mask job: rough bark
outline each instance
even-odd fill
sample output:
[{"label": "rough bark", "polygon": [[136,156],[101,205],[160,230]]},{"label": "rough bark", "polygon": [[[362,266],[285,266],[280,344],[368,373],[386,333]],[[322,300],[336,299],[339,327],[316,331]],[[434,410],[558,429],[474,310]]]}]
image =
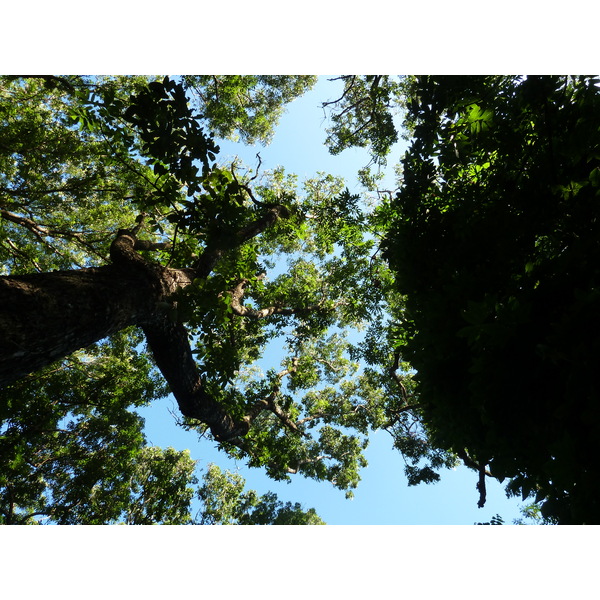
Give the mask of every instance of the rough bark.
[{"label": "rough bark", "polygon": [[135,324],[149,309],[148,297],[143,286],[111,266],[67,272],[58,272],[12,277],[3,277],[0,281],[0,334],[2,338],[2,347],[0,351],[0,385],[5,385],[124,328]]},{"label": "rough bark", "polygon": [[170,270],[146,261],[134,251],[135,238],[127,232],[120,232],[111,249],[112,265],[101,267],[4,277],[0,278],[0,387],[5,385],[129,326],[142,324],[161,316],[160,304],[179,286],[184,285],[190,278],[184,273]]}]

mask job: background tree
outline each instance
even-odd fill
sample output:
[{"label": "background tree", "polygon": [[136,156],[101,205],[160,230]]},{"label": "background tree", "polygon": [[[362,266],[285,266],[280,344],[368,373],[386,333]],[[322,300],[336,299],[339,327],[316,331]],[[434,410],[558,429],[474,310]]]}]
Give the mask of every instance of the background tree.
[{"label": "background tree", "polygon": [[317,76],[279,76],[275,75],[205,76],[183,76],[184,86],[192,93],[192,98],[197,101],[199,109],[209,128],[216,136],[250,144],[258,143],[267,144],[272,138],[274,130],[287,104],[313,87],[317,80]]},{"label": "background tree", "polygon": [[409,105],[410,119],[416,124],[412,144],[403,161],[403,182],[400,191],[386,209],[389,220],[386,255],[396,276],[397,291],[406,295],[406,314],[398,325],[397,348],[416,370],[417,389],[423,414],[434,443],[455,452],[480,471],[482,502],[486,472],[501,480],[509,478],[508,491],[541,501],[542,516],[564,523],[594,523],[598,521],[599,476],[596,458],[600,430],[598,362],[600,233],[597,206],[600,182],[600,122],[598,80],[591,77],[420,77],[415,80]]},{"label": "background tree", "polygon": [[244,491],[244,479],[239,475],[228,471],[222,472],[218,465],[210,464],[204,476],[203,484],[198,491],[198,495],[202,502],[202,509],[198,520],[199,524],[246,525],[314,525],[325,524],[318,516],[313,508],[305,512],[299,503],[284,502],[278,501],[276,494],[270,493],[260,496],[253,490]]},{"label": "background tree", "polygon": [[368,147],[376,161],[383,162],[400,135],[393,117],[402,113],[410,78],[377,75],[365,76],[352,76],[338,77],[343,83],[343,93],[339,98],[323,103],[323,108],[329,112],[330,120],[326,142],[332,154],[338,154],[349,147]]}]

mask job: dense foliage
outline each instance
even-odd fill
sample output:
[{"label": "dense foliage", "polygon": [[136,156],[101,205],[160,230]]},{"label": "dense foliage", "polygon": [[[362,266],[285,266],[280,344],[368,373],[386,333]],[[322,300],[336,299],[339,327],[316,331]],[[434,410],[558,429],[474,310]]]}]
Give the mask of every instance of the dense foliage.
[{"label": "dense foliage", "polygon": [[196,99],[207,125],[215,135],[236,141],[240,140],[247,144],[258,142],[266,144],[272,139],[275,128],[287,104],[310,89],[318,81],[316,76],[249,75],[235,76],[196,75],[183,77],[187,88],[192,92],[192,99]]},{"label": "dense foliage", "polygon": [[597,79],[589,77],[420,77],[414,82],[409,109],[415,128],[412,144],[403,162],[403,184],[389,208],[390,228],[386,242],[386,255],[396,275],[397,289],[407,296],[406,313],[398,328],[397,346],[418,373],[417,391],[434,442],[472,461],[484,476],[486,470],[499,479],[510,478],[509,491],[542,502],[542,516],[564,523],[598,523],[600,490],[596,453],[600,436],[599,372],[600,256],[600,94]]},{"label": "dense foliage", "polygon": [[394,122],[394,116],[399,114],[404,105],[409,78],[396,78],[389,76],[373,75],[371,76],[346,76],[340,77],[344,84],[343,93],[338,99],[322,103],[325,109],[331,107],[331,121],[326,142],[332,154],[338,154],[349,147],[368,147],[377,162],[385,160],[393,145],[398,139],[399,133]]}]

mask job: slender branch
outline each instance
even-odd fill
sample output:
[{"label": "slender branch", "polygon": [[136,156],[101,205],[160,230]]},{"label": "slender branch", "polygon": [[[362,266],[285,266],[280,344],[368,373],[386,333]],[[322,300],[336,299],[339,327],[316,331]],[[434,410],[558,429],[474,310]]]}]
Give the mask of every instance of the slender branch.
[{"label": "slender branch", "polygon": [[282,424],[295,433],[301,436],[307,436],[307,434],[299,428],[296,424],[275,401],[278,391],[269,395],[269,396],[266,400],[267,409],[271,412],[280,420]]},{"label": "slender branch", "polygon": [[[226,293],[231,295],[231,307],[234,314],[238,316],[256,319],[266,318],[275,314],[287,316],[304,314],[309,313],[323,309],[323,301],[316,304],[298,308],[284,307],[277,305],[270,306],[262,309],[256,309],[243,305],[242,302],[245,290],[250,280],[243,278],[235,287],[220,294]],[[335,368],[328,362],[322,359],[317,359],[331,368],[332,371],[340,370]],[[336,308],[344,303],[344,299],[333,303],[333,308]]]},{"label": "slender branch", "polygon": [[336,373],[337,373],[344,370],[344,367],[341,365],[336,366],[330,361],[316,356],[312,356],[312,357],[315,361],[316,362],[321,364],[327,367],[331,372]]},{"label": "slender branch", "polygon": [[286,469],[289,474],[297,474],[302,466],[306,464],[311,464],[319,462],[326,459],[332,459],[333,457],[326,455],[321,455],[311,459],[306,459],[298,460],[295,468],[289,467]]},{"label": "slender branch", "polygon": [[[338,457],[327,455],[320,455],[312,459],[300,459],[296,464],[296,468],[294,469],[290,467],[287,468],[287,472],[291,474],[295,474],[299,472],[300,468],[305,464],[311,464],[325,460],[329,459],[332,460],[339,460],[349,454],[349,452],[344,452]],[[334,477],[330,481],[335,485],[338,478]]]},{"label": "slender branch", "polygon": [[[33,189],[29,189],[0,187],[0,192],[10,196],[21,198],[26,198],[30,196],[52,194],[62,192],[72,192],[96,180],[97,176],[91,176],[74,182],[70,182],[66,185],[52,188]],[[105,188],[96,188],[92,189],[89,189],[88,192],[118,191],[117,189]]]},{"label": "slender branch", "polygon": [[169,267],[172,262],[175,255],[175,251],[177,243],[177,237],[179,230],[180,222],[176,222],[173,234],[172,242],[170,245],[171,254],[167,263],[166,266]]},{"label": "slender branch", "polygon": [[367,102],[371,100],[371,98],[367,96],[363,96],[365,97],[360,98],[355,102],[347,107],[334,117],[339,118],[341,117],[350,111],[356,108],[361,104],[365,102]]},{"label": "slender branch", "polygon": [[46,83],[59,87],[62,87],[69,91],[69,92],[74,93],[75,89],[71,83],[64,77],[52,75],[16,75],[12,77],[18,78],[33,79],[42,79]]},{"label": "slender branch", "polygon": [[262,163],[262,159],[260,155],[261,154],[257,152],[256,156],[258,160],[258,164],[256,168],[256,172],[255,175],[248,181],[254,181],[257,177],[259,173],[260,168]]},{"label": "slender branch", "polygon": [[233,289],[226,291],[231,297],[231,307],[235,315],[257,319],[262,319],[276,314],[288,316],[305,312],[309,312],[319,307],[317,305],[298,309],[281,307],[276,305],[261,309],[256,309],[242,305],[242,301],[249,279],[242,279]]},{"label": "slender branch", "polygon": [[220,101],[219,94],[219,81],[217,76],[212,76],[215,88],[214,89],[215,101],[216,99],[217,105]]},{"label": "slender branch", "polygon": [[6,488],[8,492],[9,498],[9,510],[7,516],[6,514],[7,524],[12,524],[13,520],[14,508],[14,496],[12,486],[9,484],[7,484]]},{"label": "slender branch", "polygon": [[355,136],[356,136],[364,129],[371,125],[371,124],[373,120],[373,113],[371,113],[371,115],[367,121],[361,126],[353,131],[350,135],[350,137]]},{"label": "slender branch", "polygon": [[105,260],[104,256],[95,250],[93,246],[84,240],[80,232],[66,231],[45,226],[37,223],[31,219],[0,208],[0,217],[26,228],[38,238],[41,242],[49,247],[60,255],[63,256],[57,248],[46,240],[45,237],[56,237],[75,240],[78,243],[97,256]]},{"label": "slender branch", "polygon": [[394,355],[394,361],[392,365],[388,370],[388,374],[394,381],[400,389],[405,406],[395,409],[395,416],[384,425],[383,424],[383,429],[387,431],[393,436],[394,435],[390,428],[394,426],[398,421],[401,413],[415,410],[421,408],[423,405],[416,403],[410,403],[410,398],[402,380],[398,373],[400,358],[400,353],[396,352]]},{"label": "slender branch", "polygon": [[10,238],[6,238],[6,243],[10,248],[13,252],[13,256],[20,256],[32,262],[33,265],[36,270],[41,273],[43,270],[34,258],[28,256],[23,252],[14,244]]},{"label": "slender branch", "polygon": [[248,195],[253,203],[258,206],[273,206],[267,204],[260,201],[255,198],[251,189],[248,185],[238,182],[237,178],[233,169],[231,171],[235,181],[239,188],[243,189]]},{"label": "slender branch", "polygon": [[350,76],[346,76],[342,76],[335,78],[329,80],[333,81],[341,79],[345,82],[349,79],[352,79],[349,85],[345,87],[344,91],[341,97],[335,101],[331,101],[323,102],[322,105],[323,108],[333,104],[336,104],[343,100],[350,90],[354,85],[356,81],[356,76]]},{"label": "slender branch", "polygon": [[252,408],[246,413],[245,420],[250,424],[257,418],[260,413],[266,410],[272,413],[287,427],[292,431],[300,435],[306,435],[298,426],[295,422],[290,419],[283,409],[277,404],[276,399],[280,391],[283,378],[297,371],[299,358],[294,357],[290,368],[283,370],[277,374],[277,381],[268,397],[256,402]]},{"label": "slender branch", "polygon": [[[304,425],[304,424],[321,418],[330,417],[335,417],[335,415],[330,413],[324,412],[319,412],[307,417],[306,417],[296,422],[297,425]],[[353,410],[348,412],[343,415],[344,416],[352,414],[356,414],[359,410],[364,409],[368,406],[365,404],[357,404]]]}]

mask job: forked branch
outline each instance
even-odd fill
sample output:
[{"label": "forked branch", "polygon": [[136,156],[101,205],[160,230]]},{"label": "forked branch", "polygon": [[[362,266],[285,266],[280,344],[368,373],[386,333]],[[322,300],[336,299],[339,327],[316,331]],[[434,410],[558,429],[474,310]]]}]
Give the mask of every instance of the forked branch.
[{"label": "forked branch", "polygon": [[245,291],[251,281],[247,279],[241,279],[235,287],[225,292],[231,296],[231,307],[234,314],[238,316],[256,319],[260,319],[269,317],[273,315],[282,315],[286,316],[306,314],[323,308],[321,303],[299,308],[284,307],[279,305],[274,305],[260,309],[256,309],[242,304]]}]

